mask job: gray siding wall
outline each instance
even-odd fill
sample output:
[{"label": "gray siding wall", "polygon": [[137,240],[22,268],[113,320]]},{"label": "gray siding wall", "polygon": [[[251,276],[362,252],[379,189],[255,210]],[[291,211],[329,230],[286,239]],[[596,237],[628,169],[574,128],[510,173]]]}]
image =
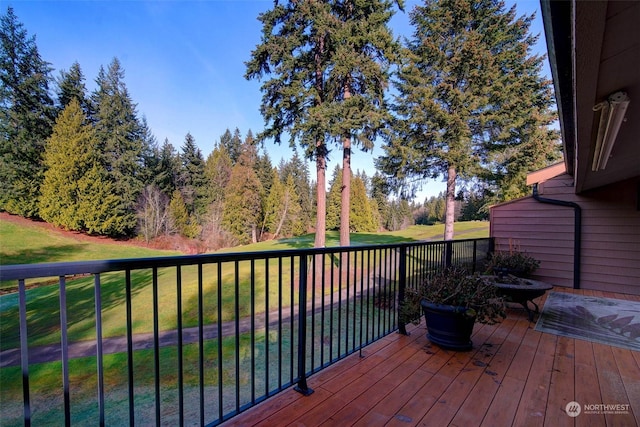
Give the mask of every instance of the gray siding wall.
[{"label": "gray siding wall", "polygon": [[[581,288],[635,294],[640,296],[640,239],[639,180],[630,180],[579,195],[574,194],[573,179],[566,173],[539,184],[539,192],[542,197],[574,202],[582,207]],[[551,205],[538,202],[531,196],[518,200],[491,207],[491,236],[496,238],[496,249],[508,251],[511,246],[523,250],[542,261],[535,277],[558,286],[573,287],[574,212],[572,208]]]}]

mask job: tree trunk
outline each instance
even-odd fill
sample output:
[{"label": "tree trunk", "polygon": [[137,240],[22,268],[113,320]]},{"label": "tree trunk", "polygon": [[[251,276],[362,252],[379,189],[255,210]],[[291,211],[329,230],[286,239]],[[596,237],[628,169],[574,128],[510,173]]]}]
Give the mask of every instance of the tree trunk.
[{"label": "tree trunk", "polygon": [[455,203],[455,194],[456,172],[455,167],[449,165],[447,176],[446,195],[445,218],[445,223],[444,240],[452,240],[454,236]]},{"label": "tree trunk", "polygon": [[[343,137],[343,154],[342,177],[341,200],[340,231],[340,246],[350,246],[350,198],[351,176],[351,169],[350,165],[351,161],[351,140],[349,135]],[[344,91],[344,99],[345,101],[351,97],[350,89],[348,84],[345,84]]]},{"label": "tree trunk", "polygon": [[[324,140],[316,140],[316,167],[317,171],[316,202],[316,216],[315,239],[314,246],[317,248],[324,248],[326,244],[326,158],[327,152]],[[324,50],[324,36],[319,34],[314,57],[315,68],[315,86],[318,96],[317,104],[321,104],[323,101],[321,97],[324,91],[323,64]]]},{"label": "tree trunk", "polygon": [[315,246],[317,248],[324,248],[326,243],[325,238],[326,240],[326,159],[324,143],[319,140],[316,145],[316,157],[317,179],[316,192],[317,206],[316,213]]},{"label": "tree trunk", "polygon": [[351,141],[348,137],[343,139],[343,156],[342,175],[341,202],[340,227],[340,246],[350,246],[350,201],[351,171],[350,167],[351,151]]}]

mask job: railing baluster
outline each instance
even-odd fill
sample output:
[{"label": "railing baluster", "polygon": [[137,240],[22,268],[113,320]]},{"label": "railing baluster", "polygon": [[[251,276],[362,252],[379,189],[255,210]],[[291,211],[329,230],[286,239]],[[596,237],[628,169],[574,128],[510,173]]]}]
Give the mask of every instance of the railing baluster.
[{"label": "railing baluster", "polygon": [[295,390],[304,395],[307,396],[313,393],[312,389],[308,387],[306,379],[306,361],[307,339],[306,320],[307,314],[307,260],[306,256],[299,256],[299,291],[298,314],[298,321],[299,325],[298,334],[298,381]]},{"label": "railing baluster", "polygon": [[152,287],[153,309],[153,331],[154,353],[154,373],[155,395],[155,408],[156,426],[161,426],[161,406],[160,385],[161,381],[160,374],[160,353],[159,330],[158,296],[158,271],[156,266],[152,270]]},{"label": "railing baluster", "polygon": [[320,347],[321,351],[320,358],[320,366],[324,366],[325,362],[325,339],[324,341],[325,333],[325,321],[326,299],[326,259],[326,255],[323,252],[321,260],[321,279],[322,283],[321,285],[322,293],[321,312],[320,329],[321,327],[320,336]]},{"label": "railing baluster", "polygon": [[270,260],[268,257],[265,261],[265,335],[265,386],[264,395],[269,397],[270,393],[270,329],[269,321],[270,306],[270,301],[269,297],[270,293],[270,283],[269,264]]},{"label": "railing baluster", "polygon": [[240,316],[239,297],[240,299],[239,290],[239,263],[236,259],[234,263],[234,282],[235,304],[234,311],[235,333],[235,408],[236,412],[240,412],[240,337]]},{"label": "railing baluster", "polygon": [[224,414],[224,402],[223,398],[224,394],[223,373],[223,355],[222,324],[223,320],[222,293],[223,288],[222,283],[222,262],[217,262],[217,280],[216,278],[217,292],[217,354],[218,376],[218,419],[222,421]]},{"label": "railing baluster", "polygon": [[126,308],[126,319],[127,341],[127,357],[128,379],[129,405],[129,423],[131,427],[135,425],[134,375],[133,370],[133,351],[132,316],[131,272],[128,268],[125,272]]},{"label": "railing baluster", "polygon": [[21,365],[23,388],[23,417],[25,426],[31,426],[31,421],[30,391],[29,388],[29,365],[27,320],[26,315],[27,311],[26,302],[26,288],[24,279],[18,280],[19,314],[20,346]]},{"label": "railing baluster", "polygon": [[96,351],[97,383],[98,406],[99,424],[101,427],[105,425],[105,406],[104,383],[104,368],[103,353],[102,330],[102,307],[101,278],[100,274],[94,274],[94,297],[95,311],[96,333]]},{"label": "railing baluster", "polygon": [[283,320],[282,306],[283,298],[283,285],[282,278],[283,268],[282,257],[278,257],[278,320],[279,318],[278,327],[278,388],[282,389],[282,350],[283,328],[282,330]]},{"label": "railing baluster", "polygon": [[198,355],[199,377],[199,405],[200,425],[204,427],[205,421],[205,415],[204,411],[205,405],[204,392],[204,314],[203,291],[203,266],[200,262],[198,265],[198,322]]},{"label": "railing baluster", "polygon": [[250,378],[251,386],[251,401],[252,405],[255,405],[255,375],[256,371],[255,366],[255,314],[255,261],[253,258],[250,262],[250,288],[251,292],[250,299],[250,320],[251,324],[250,337],[250,349],[251,369],[250,367],[251,374]]},{"label": "railing baluster", "polygon": [[182,312],[183,314],[182,305],[182,270],[180,264],[177,267],[177,274],[176,289],[177,317],[178,355],[178,392],[179,420],[181,427],[184,422],[184,372],[183,367],[184,363],[183,346],[183,325]]},{"label": "railing baluster", "polygon": [[60,319],[61,345],[61,356],[62,372],[63,390],[64,408],[65,426],[71,426],[69,383],[69,366],[68,343],[67,320],[66,287],[66,283],[65,276],[59,276],[59,297]]}]

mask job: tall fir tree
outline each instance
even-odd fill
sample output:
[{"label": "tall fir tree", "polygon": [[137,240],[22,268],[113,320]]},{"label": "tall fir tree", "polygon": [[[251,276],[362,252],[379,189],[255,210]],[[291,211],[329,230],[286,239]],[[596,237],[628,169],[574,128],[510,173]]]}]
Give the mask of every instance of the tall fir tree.
[{"label": "tall fir tree", "polygon": [[551,122],[553,101],[550,82],[540,77],[543,57],[530,54],[536,38],[528,33],[533,16],[515,17],[515,6],[506,12],[502,0],[428,0],[411,12],[410,20],[415,30],[406,50],[397,83],[395,132],[378,163],[378,168],[404,183],[411,178],[425,179],[446,176],[446,201],[445,240],[452,239],[457,178],[486,177],[492,174],[497,183],[504,179],[509,159],[501,165],[496,161],[498,153],[514,149],[518,157],[526,154],[517,149],[532,144],[544,147],[545,157],[558,146],[552,133],[544,130]]},{"label": "tall fir tree", "polygon": [[153,184],[157,186],[164,194],[170,197],[177,188],[180,171],[180,161],[179,154],[166,137],[163,143],[159,148],[157,169],[154,170],[154,180]]},{"label": "tall fir tree", "polygon": [[92,115],[86,88],[84,75],[78,62],[74,62],[68,71],[64,70],[61,70],[57,82],[58,88],[57,92],[58,100],[58,108],[61,110],[65,109],[73,99],[77,99],[84,114],[88,117]]},{"label": "tall fir tree", "polygon": [[317,185],[316,247],[324,246],[325,213],[327,208],[325,190],[328,141],[335,141],[342,147],[346,181],[343,218],[344,231],[341,235],[341,244],[348,245],[349,188],[351,144],[359,145],[366,150],[372,147],[373,141],[383,125],[386,113],[383,97],[388,77],[388,61],[395,53],[395,43],[386,25],[392,15],[392,2],[376,0],[362,1],[344,0],[323,2],[307,0],[276,3],[273,9],[260,15],[259,19],[263,24],[262,42],[252,53],[252,59],[247,64],[247,78],[261,78],[267,75],[274,75],[271,79],[264,82],[262,87],[263,95],[261,110],[267,125],[260,138],[272,138],[279,144],[283,133],[289,134],[292,147],[298,143],[303,147],[306,156],[316,161]]},{"label": "tall fir tree", "polygon": [[289,161],[285,162],[283,161],[279,168],[280,178],[284,183],[290,175],[293,177],[296,192],[298,195],[301,209],[300,214],[302,222],[305,224],[305,229],[311,229],[314,225],[313,219],[314,217],[314,191],[310,182],[308,165],[295,149],[293,155]]},{"label": "tall fir tree", "polygon": [[208,204],[207,192],[209,183],[205,171],[205,161],[200,150],[196,145],[195,140],[191,134],[187,133],[184,144],[182,147],[180,156],[181,164],[181,170],[179,180],[179,187],[181,191],[189,213],[199,217],[205,215]]},{"label": "tall fir tree", "polygon": [[102,66],[96,80],[97,87],[92,96],[92,108],[95,112],[94,118],[97,135],[103,156],[104,165],[115,187],[115,194],[119,199],[123,214],[119,219],[117,228],[123,234],[131,234],[135,229],[137,223],[136,210],[137,199],[144,185],[140,170],[143,163],[144,136],[143,129],[137,116],[136,107],[131,98],[124,81],[125,74],[118,59],[114,58],[106,71]]},{"label": "tall fir tree", "polygon": [[243,145],[241,153],[237,163],[233,166],[227,187],[222,221],[225,228],[242,244],[258,241],[258,234],[260,226],[260,218],[262,218],[262,202],[261,198],[262,186],[256,174],[254,167],[257,154],[254,145]]},{"label": "tall fir tree", "polygon": [[51,68],[40,56],[34,36],[30,37],[16,16],[12,7],[8,7],[6,14],[0,17],[0,98],[0,210],[28,217],[37,217],[40,188],[44,175],[43,153],[46,140],[51,134],[55,116],[54,104],[49,92]]}]

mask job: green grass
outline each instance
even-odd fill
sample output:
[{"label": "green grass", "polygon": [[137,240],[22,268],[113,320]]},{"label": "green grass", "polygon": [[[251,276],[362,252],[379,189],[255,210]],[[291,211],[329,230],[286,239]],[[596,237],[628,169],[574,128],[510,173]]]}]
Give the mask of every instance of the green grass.
[{"label": "green grass", "polygon": [[103,243],[97,244],[81,241],[38,227],[21,225],[6,221],[0,220],[0,264],[4,265],[52,262],[62,262],[90,260],[119,259],[179,255],[179,252],[150,249],[134,245],[129,245],[113,242],[107,239]]}]

